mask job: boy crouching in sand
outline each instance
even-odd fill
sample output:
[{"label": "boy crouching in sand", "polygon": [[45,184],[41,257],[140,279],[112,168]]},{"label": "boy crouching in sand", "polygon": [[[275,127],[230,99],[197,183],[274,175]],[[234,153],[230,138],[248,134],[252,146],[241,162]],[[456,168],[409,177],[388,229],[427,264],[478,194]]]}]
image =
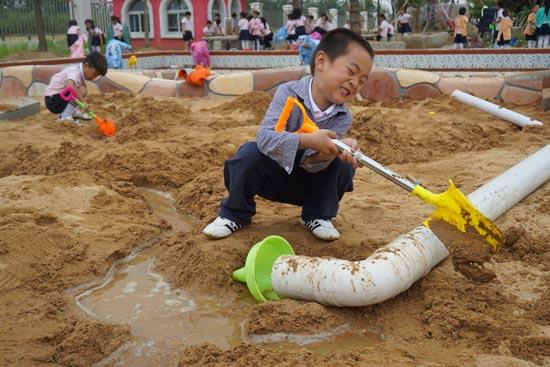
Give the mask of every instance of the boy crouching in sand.
[{"label": "boy crouching in sand", "polygon": [[[337,215],[339,203],[345,192],[352,192],[354,171],[359,164],[353,155],[339,152],[330,139],[339,138],[355,151],[359,148],[356,139],[344,138],[352,122],[352,115],[343,103],[353,99],[366,82],[373,63],[374,52],[368,41],[347,29],[336,29],[326,34],[316,49],[310,66],[312,77],[286,83],[278,88],[259,128],[256,142],[248,142],[241,146],[233,159],[227,160],[224,167],[224,177],[229,196],[221,202],[219,216],[202,230],[207,236],[218,239],[226,237],[249,224],[256,211],[254,196],[258,195],[269,200],[302,206],[301,223],[311,231],[316,238],[329,241],[338,239],[340,234],[330,221]],[[309,116],[320,128],[317,132],[306,134],[293,133],[301,126],[302,117],[298,108],[294,107],[283,133],[276,132],[274,128],[288,96],[293,96],[304,104]]]},{"label": "boy crouching in sand", "polygon": [[60,93],[65,87],[70,86],[76,91],[76,98],[82,101],[87,94],[86,80],[93,80],[101,75],[105,75],[107,71],[107,63],[105,57],[99,53],[92,53],[86,57],[83,63],[71,66],[64,69],[58,73],[52,76],[49,84],[45,90],[45,104],[49,111],[56,114],[60,114],[58,119],[62,120],[75,121],[75,119],[87,120],[91,119],[88,115],[78,110],[73,104],[69,103],[61,98]]}]

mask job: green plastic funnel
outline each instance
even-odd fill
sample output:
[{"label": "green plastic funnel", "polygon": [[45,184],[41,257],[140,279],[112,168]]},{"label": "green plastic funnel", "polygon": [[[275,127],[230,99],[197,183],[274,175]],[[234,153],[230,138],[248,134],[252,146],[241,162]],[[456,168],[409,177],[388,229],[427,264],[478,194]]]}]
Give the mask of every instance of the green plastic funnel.
[{"label": "green plastic funnel", "polygon": [[261,302],[265,302],[269,300],[280,300],[279,296],[273,289],[271,282],[271,273],[273,265],[280,255],[293,255],[295,254],[290,244],[282,236],[272,235],[255,244],[250,250],[246,259],[245,266],[233,272],[233,279],[240,282],[246,283],[250,292],[257,301]]}]

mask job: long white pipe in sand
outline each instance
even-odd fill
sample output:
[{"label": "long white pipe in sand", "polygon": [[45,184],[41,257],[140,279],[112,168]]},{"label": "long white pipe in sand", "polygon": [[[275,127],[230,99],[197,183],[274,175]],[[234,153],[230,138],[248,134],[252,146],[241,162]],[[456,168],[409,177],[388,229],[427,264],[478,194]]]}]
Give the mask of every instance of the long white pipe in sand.
[{"label": "long white pipe in sand", "polygon": [[466,93],[459,90],[453,90],[452,96],[460,101],[473,107],[494,115],[505,120],[521,127],[531,125],[540,126],[544,124],[542,122],[528,117],[511,110]]},{"label": "long white pipe in sand", "polygon": [[[348,261],[344,260],[285,255],[278,258],[273,266],[271,275],[273,288],[278,295],[289,298],[315,301],[322,304],[340,306],[367,306],[385,301],[408,289],[415,282],[427,274],[435,266],[449,255],[447,248],[427,227],[419,226],[410,232],[397,238],[362,261]],[[550,179],[550,143],[467,196],[475,206],[490,219],[494,220],[504,213],[545,182]]]}]

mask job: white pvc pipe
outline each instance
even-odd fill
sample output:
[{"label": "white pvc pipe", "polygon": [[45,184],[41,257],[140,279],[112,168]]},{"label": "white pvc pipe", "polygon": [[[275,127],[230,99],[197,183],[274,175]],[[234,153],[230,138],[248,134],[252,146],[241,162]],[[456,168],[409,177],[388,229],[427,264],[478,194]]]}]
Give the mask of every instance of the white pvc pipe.
[{"label": "white pvc pipe", "polygon": [[[365,306],[382,302],[404,291],[449,255],[447,248],[427,227],[419,226],[410,232],[397,238],[362,261],[349,261],[337,259],[315,258],[300,256],[283,255],[274,263],[271,276],[273,289],[282,297],[315,301],[322,304],[340,306]],[[475,206],[491,220],[495,220],[545,182],[550,179],[550,144],[520,162],[472,193],[468,197]]]},{"label": "white pvc pipe", "polygon": [[540,126],[544,124],[542,122],[528,117],[513,111],[466,93],[459,90],[454,90],[451,96],[462,102],[483,111],[494,115],[505,120],[522,127],[530,125]]}]

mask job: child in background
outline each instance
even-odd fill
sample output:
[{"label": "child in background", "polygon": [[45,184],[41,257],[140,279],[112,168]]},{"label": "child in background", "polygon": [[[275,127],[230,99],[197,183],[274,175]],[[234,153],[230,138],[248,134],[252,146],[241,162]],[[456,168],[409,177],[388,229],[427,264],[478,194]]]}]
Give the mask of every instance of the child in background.
[{"label": "child in background", "polygon": [[315,26],[314,22],[314,18],[313,15],[309,15],[306,17],[305,26],[305,30],[308,35],[313,32]]},{"label": "child in background", "polygon": [[323,35],[330,31],[334,28],[331,22],[330,22],[326,13],[321,13],[315,24],[315,26],[313,32],[316,32],[322,35]]},{"label": "child in background", "polygon": [[69,48],[70,52],[70,57],[73,58],[83,58],[85,53],[84,50],[85,43],[87,39],[85,35],[81,33],[79,33],[77,41],[72,44]]},{"label": "child in background", "polygon": [[221,19],[219,18],[217,18],[214,22],[213,27],[215,36],[222,36],[224,35],[224,31],[221,23]]},{"label": "child in background", "polygon": [[264,17],[260,17],[260,19],[264,25],[264,29],[262,33],[263,37],[263,41],[264,49],[268,50],[272,49],[272,45],[271,43],[273,39],[273,34],[270,28],[269,24]]},{"label": "child in background", "polygon": [[[258,195],[269,200],[302,206],[301,223],[317,238],[329,241],[339,238],[340,234],[330,221],[337,215],[339,203],[345,193],[353,190],[353,175],[359,163],[351,153],[340,153],[331,139],[339,138],[355,151],[359,150],[356,139],[344,138],[352,122],[351,114],[344,103],[352,100],[366,82],[373,63],[374,52],[369,43],[359,35],[347,29],[337,29],[326,34],[315,51],[310,67],[312,76],[283,84],[278,88],[259,128],[256,142],[248,142],[240,147],[235,157],[225,162],[224,177],[229,196],[221,202],[219,216],[202,230],[206,236],[217,239],[226,237],[249,224],[256,211],[254,197]],[[284,132],[275,132],[275,126],[289,96],[296,98],[304,104],[308,114],[319,127],[317,132],[305,134],[295,134],[302,122],[302,116],[298,107],[293,107]]]},{"label": "child in background", "polygon": [[497,35],[497,44],[499,48],[510,48],[510,43],[511,39],[513,22],[509,16],[509,10],[505,9],[503,12],[503,18],[500,23],[500,29]]},{"label": "child in background", "polygon": [[503,14],[504,9],[502,1],[497,1],[497,10],[495,14],[494,26],[493,37],[493,43],[497,44],[498,40],[498,34],[500,30],[500,23],[504,17]]},{"label": "child in background", "polygon": [[75,90],[78,99],[82,101],[87,96],[86,80],[93,80],[99,76],[107,74],[107,63],[103,55],[96,53],[92,53],[86,57],[83,63],[77,65],[69,66],[53,76],[45,90],[45,104],[49,111],[59,115],[59,120],[75,121],[75,119],[88,120],[90,119],[88,115],[80,111],[74,106],[61,98],[60,93],[65,87],[70,86]]},{"label": "child in background", "polygon": [[252,38],[253,46],[253,50],[260,50],[260,43],[264,29],[264,25],[259,17],[260,13],[256,10],[252,10],[252,18],[249,23],[249,30]]},{"label": "child in background", "polygon": [[455,20],[455,35],[453,47],[455,49],[463,49],[464,45],[467,41],[467,29],[468,19],[465,15],[466,13],[466,7],[459,7],[459,14]]},{"label": "child in background", "polygon": [[523,33],[527,42],[528,48],[535,48],[537,41],[536,28],[537,30],[536,14],[539,8],[538,5],[532,6],[532,8],[527,18],[525,28]]},{"label": "child in background", "polygon": [[406,14],[405,8],[401,8],[399,12],[399,14],[397,18],[399,26],[398,30],[403,36],[407,35],[412,32],[412,30],[410,24],[411,15],[407,13]]},{"label": "child in background", "polygon": [[232,21],[232,33],[234,34],[238,34],[239,32],[239,28],[238,24],[237,15],[236,13],[232,13],[231,15]]},{"label": "child in background", "polygon": [[380,41],[390,41],[393,36],[394,32],[394,28],[389,22],[388,23],[384,14],[379,15],[380,22],[379,31],[379,35],[377,36],[377,40]]},{"label": "child in background", "polygon": [[301,9],[297,8],[293,10],[293,18],[295,19],[296,25],[296,32],[297,38],[302,35],[306,35],[306,30],[305,25],[306,19],[302,14],[302,13]]},{"label": "child in background", "polygon": [[123,63],[122,56],[123,52],[128,51],[132,49],[131,45],[113,38],[107,43],[106,50],[106,56],[108,67],[112,69],[123,69]]},{"label": "child in background", "polygon": [[191,30],[191,12],[187,11],[184,13],[184,17],[182,17],[181,24],[181,28],[183,35],[184,46],[184,50],[185,50],[189,49],[191,41],[193,40],[193,34]]},{"label": "child in background", "polygon": [[101,47],[103,44],[103,32],[100,28],[96,27],[94,21],[90,19],[86,19],[85,22],[86,29],[89,35],[90,43],[90,53],[96,52],[101,53]]},{"label": "child in background", "polygon": [[125,41],[123,34],[123,27],[121,24],[120,20],[117,16],[113,15],[112,14],[111,19],[111,20],[113,35],[114,38],[122,42],[126,42]]},{"label": "child in background", "polygon": [[200,65],[206,67],[206,68],[210,67],[210,59],[208,47],[208,43],[203,40],[199,41],[192,41],[191,46],[192,58],[194,66]]},{"label": "child in background", "polygon": [[77,24],[77,20],[70,20],[68,24],[67,37],[67,42],[69,50],[70,48],[78,39],[80,35],[80,29]]},{"label": "child in background", "polygon": [[549,46],[550,38],[550,0],[544,0],[543,6],[541,6],[536,15],[537,25],[538,44],[538,48],[546,48]]},{"label": "child in background", "polygon": [[212,24],[213,23],[209,20],[207,20],[206,25],[203,29],[202,32],[203,32],[203,36],[213,36],[215,32],[214,31]]},{"label": "child in background", "polygon": [[250,41],[249,22],[247,18],[247,13],[245,12],[241,12],[240,15],[241,18],[238,23],[239,31],[239,39],[241,42],[241,49],[246,50],[246,49],[250,49]]},{"label": "child in background", "polygon": [[294,13],[293,12],[289,14],[288,15],[288,19],[285,25],[285,27],[287,31],[287,38],[288,44],[294,44],[295,42],[298,38],[296,32],[296,21],[294,17]]}]

